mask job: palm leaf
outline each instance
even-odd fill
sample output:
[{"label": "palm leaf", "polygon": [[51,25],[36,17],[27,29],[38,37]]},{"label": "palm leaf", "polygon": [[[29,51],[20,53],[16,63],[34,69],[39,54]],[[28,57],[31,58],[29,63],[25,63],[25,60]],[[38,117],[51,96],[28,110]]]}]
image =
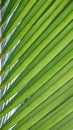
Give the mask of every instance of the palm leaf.
[{"label": "palm leaf", "polygon": [[0,92],[0,129],[7,130],[11,129],[14,130],[66,130],[73,130],[73,1],[71,0],[46,0],[48,1],[42,0],[30,0],[25,1],[21,0],[9,0],[11,1],[5,0],[6,1],[1,0],[1,30],[2,37],[0,38],[1,44],[1,55],[0,53],[1,61],[1,69],[0,73],[1,77]]}]

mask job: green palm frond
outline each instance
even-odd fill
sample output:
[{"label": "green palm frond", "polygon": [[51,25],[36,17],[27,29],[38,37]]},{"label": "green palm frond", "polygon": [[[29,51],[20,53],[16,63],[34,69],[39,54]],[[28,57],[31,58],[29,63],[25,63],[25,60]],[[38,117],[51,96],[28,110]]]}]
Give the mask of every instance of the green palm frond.
[{"label": "green palm frond", "polygon": [[1,78],[0,91],[0,129],[3,130],[42,130],[73,130],[73,1],[71,0],[5,0],[1,0],[1,24],[0,22],[1,28],[1,33],[2,35],[0,39],[1,45],[1,55],[0,53],[1,61],[1,69],[0,74]]}]

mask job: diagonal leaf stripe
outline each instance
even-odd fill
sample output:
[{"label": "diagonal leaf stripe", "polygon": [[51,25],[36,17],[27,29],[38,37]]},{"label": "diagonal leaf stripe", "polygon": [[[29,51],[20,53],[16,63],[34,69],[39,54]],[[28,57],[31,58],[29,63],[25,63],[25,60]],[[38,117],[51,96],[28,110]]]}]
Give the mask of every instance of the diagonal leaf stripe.
[{"label": "diagonal leaf stripe", "polygon": [[[11,0],[6,10],[5,11],[5,12],[2,17],[2,22],[4,23],[7,19],[9,14],[10,16],[12,12],[10,10],[12,9],[13,11],[16,6],[17,3],[17,5],[21,3],[18,2],[18,0],[14,1],[16,0],[13,1]],[[26,3],[22,5],[24,5],[25,8],[25,4],[26,5],[28,1],[23,3]],[[14,5],[15,3],[15,7]],[[13,10],[12,8],[13,6]]]},{"label": "diagonal leaf stripe", "polygon": [[[12,29],[15,27],[15,25],[20,21],[20,19],[23,19],[26,14],[26,12],[27,10],[26,9],[28,9],[28,8],[25,8],[27,4],[30,4],[28,3],[28,0],[27,1],[21,1],[21,2],[16,10],[12,16],[8,25],[7,25],[7,27],[6,27],[6,35],[8,35],[9,32],[11,32]],[[47,0],[47,2],[45,3],[45,0],[42,1],[43,0],[37,1],[37,4],[35,4],[35,7],[33,7],[33,11],[31,12],[30,18],[31,18],[32,12],[34,13],[36,13],[37,10],[39,10],[43,6],[43,9],[40,10],[39,13],[41,13],[41,11],[44,11],[45,8],[47,8],[47,6],[52,2]],[[27,16],[27,19],[28,19],[28,16]],[[14,22],[14,20],[17,20]],[[7,30],[8,30],[8,33],[7,33]],[[37,17],[35,17],[36,19]],[[43,5],[43,4],[45,4]],[[24,14],[25,13],[25,15]],[[36,7],[36,8],[35,8]],[[40,14],[39,14],[40,15]],[[27,21],[28,22],[28,21]],[[10,30],[10,31],[9,31]]]},{"label": "diagonal leaf stripe", "polygon": [[[52,51],[51,51],[43,58],[44,59],[39,62],[36,67],[36,66],[32,69],[32,71],[30,71],[29,74],[28,71],[26,71],[24,70],[24,72],[22,73],[22,76],[20,75],[15,82],[17,81],[18,82],[20,80],[21,80],[20,83],[18,84],[18,86],[16,86],[14,89],[18,90],[19,88],[21,88],[21,86],[23,86],[24,83],[26,84],[28,81],[31,80],[35,75],[41,71],[41,69],[43,69],[45,67],[45,65],[47,65],[59,53],[59,51],[61,51],[63,49],[63,45],[65,47],[65,44],[67,45],[68,43],[67,43],[69,39],[69,38],[72,38],[73,31],[70,34],[71,34],[71,36],[69,35],[66,37],[67,39],[65,39],[67,41],[63,42],[61,44],[59,44],[55,47],[55,49],[53,48]],[[42,67],[40,67],[42,63]],[[32,75],[32,77],[29,76]],[[28,69],[25,69],[28,70]],[[26,73],[23,73],[26,72]],[[15,84],[16,85],[17,83]],[[70,36],[68,37],[68,36]],[[56,49],[56,51],[55,50]],[[55,54],[53,55],[53,54]],[[26,74],[24,75],[24,74]],[[13,90],[13,91],[15,91]],[[11,92],[13,92],[11,91]],[[62,40],[63,41],[63,40]],[[59,42],[60,43],[60,42]],[[61,48],[62,48],[62,49]],[[44,63],[44,64],[43,64]],[[17,88],[17,89],[16,88]]]},{"label": "diagonal leaf stripe", "polygon": [[2,19],[3,21],[1,22],[4,22],[12,12],[15,8],[18,3],[18,0],[13,0],[15,1],[10,0],[10,1],[3,15]]},{"label": "diagonal leaf stripe", "polygon": [[[42,44],[40,45],[40,48],[42,48],[42,44],[43,44],[43,47],[47,43],[48,44],[48,42],[50,42],[50,38],[49,37],[47,39],[45,39],[45,41],[42,42]],[[13,76],[17,76],[15,74],[18,74],[19,71],[18,71],[15,73],[15,69],[13,68],[12,72],[14,71],[14,75]],[[25,66],[24,67],[26,67],[24,69],[26,68],[29,62],[29,58],[28,61],[26,59]],[[72,36],[69,36],[69,38],[71,38],[72,39]],[[63,43],[62,44],[64,44],[63,46],[65,46],[65,44],[67,44],[66,42],[65,44]],[[73,35],[73,32],[70,34]],[[54,31],[55,34],[57,33]],[[67,43],[69,39],[67,40]],[[12,77],[13,79],[14,77]],[[64,39],[66,40],[65,38]],[[38,51],[36,50],[36,51]],[[9,80],[9,78],[8,79]],[[52,35],[52,34],[51,34]],[[68,38],[68,37],[67,37]],[[49,40],[49,41],[48,40]],[[45,44],[44,43],[45,43]],[[56,43],[55,43],[56,44]],[[38,49],[38,48],[37,48]],[[37,60],[38,61],[38,60]],[[35,63],[35,62],[34,62]],[[17,66],[18,67],[18,66]],[[22,66],[23,67],[23,66]],[[9,75],[10,76],[10,75]],[[11,77],[10,77],[11,78]],[[7,81],[7,80],[6,81]]]},{"label": "diagonal leaf stripe", "polygon": [[[67,63],[70,59],[68,61],[68,55],[64,57],[63,60],[59,61],[61,62],[58,61],[58,65],[57,63],[58,67],[57,69],[56,64],[55,67],[52,68],[56,68],[53,72],[53,74],[58,71],[59,68],[63,67],[61,66],[66,64],[64,63]],[[31,84],[32,86],[32,83],[35,83],[35,80],[37,83],[37,80],[38,78],[39,80],[39,75],[40,77],[42,73],[45,74],[44,75],[44,79],[45,77],[46,74],[46,76],[47,77],[46,80],[48,79],[47,75],[49,74],[46,73],[47,74],[44,73],[43,72],[45,71],[41,71],[37,78],[37,79],[36,80],[36,76],[35,75],[34,82],[32,79],[31,82],[32,80]],[[48,73],[51,73],[49,75],[49,79],[52,75],[52,70],[54,70],[50,68],[50,65],[49,68],[50,72],[48,70],[48,67],[46,67],[46,71],[45,72],[48,71]],[[13,90],[12,91],[10,90],[9,90],[7,95],[7,92],[5,96],[4,95],[5,99],[6,99],[10,98],[7,96],[10,95],[10,91],[12,92]],[[39,89],[34,86],[33,86],[33,88],[34,87],[34,91],[37,89]],[[43,80],[42,82],[38,81],[38,83],[42,83],[43,85]],[[30,85],[30,82],[29,82],[27,86],[29,87],[28,85]],[[25,89],[28,87],[24,88],[24,92],[25,90]],[[31,88],[28,90],[30,91],[31,89]],[[22,97],[21,95],[21,99],[22,101]],[[67,62],[66,60],[67,58]],[[61,64],[62,61],[62,65]],[[38,87],[40,87],[39,85]],[[73,51],[72,50],[72,52],[73,52]],[[53,64],[52,65],[53,67]],[[45,69],[44,68],[44,70],[45,70]],[[51,70],[50,71],[50,69],[51,69]],[[42,78],[43,77],[41,77],[41,78]],[[40,78],[40,80],[41,80],[41,79]],[[13,87],[14,87],[14,86],[13,85]],[[23,91],[23,90],[22,89],[22,91]],[[28,94],[29,94],[29,93],[28,92]],[[18,102],[19,102],[19,101],[18,100]]]},{"label": "diagonal leaf stripe", "polygon": [[[67,2],[65,0],[64,3],[61,4],[61,6],[60,6],[55,10],[54,13],[51,15],[50,20],[49,19],[44,23],[43,27],[41,27],[42,29],[39,31],[39,33],[37,32],[37,34],[39,35],[39,33],[40,33],[45,30],[44,29],[48,26],[48,24],[50,24],[54,18],[56,17],[57,13],[60,13],[61,10],[64,8],[65,5],[67,5]],[[24,36],[24,33],[20,33],[20,35],[18,35],[18,34],[20,30],[20,27],[22,28],[21,26],[18,27],[14,33],[14,35],[12,36],[8,43],[7,46],[5,46],[6,48],[11,48],[17,41],[20,40],[20,38],[22,38]],[[25,23],[25,26],[26,26],[26,23]],[[17,34],[15,34],[17,32]],[[15,39],[13,40],[13,38]],[[14,42],[12,43],[12,41]],[[10,43],[10,46],[9,46]],[[22,30],[23,31],[23,29]],[[17,31],[17,30],[19,30]],[[23,23],[22,24],[23,24]],[[24,28],[25,29],[25,28]],[[37,35],[36,35],[37,36]],[[17,37],[16,36],[17,36]],[[15,37],[16,37],[16,38]]]},{"label": "diagonal leaf stripe", "polygon": [[63,130],[66,128],[68,129],[68,130],[72,128],[72,125],[68,125],[71,124],[71,120],[73,120],[73,113],[71,113],[67,116],[61,121],[57,124],[51,128],[52,129],[50,130],[55,129],[53,130],[60,129],[63,127]]},{"label": "diagonal leaf stripe", "polygon": [[[64,17],[65,18],[65,14],[63,14],[63,12],[62,12],[62,16],[61,17],[59,16],[57,17],[56,21],[54,21],[54,23],[53,23],[49,26],[49,29],[47,28],[47,30],[46,29],[42,36],[39,37],[37,40],[39,41],[40,44],[39,38],[40,38],[41,41],[43,39],[44,40],[44,38],[46,37],[46,35],[48,36],[49,33],[54,29],[53,27],[56,27],[58,25],[58,23],[62,22],[60,20],[62,20],[62,17]],[[21,56],[23,54],[24,51],[24,49],[27,49],[27,48],[25,48],[26,46],[23,46],[23,51],[22,50],[20,54],[17,52],[17,49],[19,51],[21,46],[23,45],[23,43],[26,43],[28,39],[27,39],[28,37],[24,37],[24,40],[22,40],[22,41],[14,51],[14,53],[12,54],[13,55],[13,59],[10,57],[10,59],[9,59],[10,60],[9,63],[10,63],[16,60],[17,58],[19,58],[19,56]],[[67,8],[67,10],[64,11],[67,13],[68,16],[68,14],[67,11],[69,11],[69,9],[71,9],[71,7],[69,7],[69,9]],[[29,33],[28,35],[33,36],[31,35],[32,34],[32,32]],[[38,43],[35,40],[36,44],[35,47],[36,47],[36,45],[38,45]],[[17,55],[17,57],[16,58],[14,58],[14,55]],[[7,67],[7,65],[10,65],[10,64],[6,64],[5,67]],[[34,31],[34,28],[33,28],[33,31]],[[30,47],[30,46],[27,46],[27,47]],[[35,26],[34,27],[36,28]],[[60,17],[60,19],[59,18]],[[29,50],[29,48],[28,49]],[[56,22],[57,21],[57,22]],[[39,25],[39,24],[38,24]],[[70,26],[71,27],[71,26]],[[30,30],[31,31],[31,30]],[[26,45],[26,44],[25,44]],[[15,52],[16,52],[16,53]],[[26,53],[27,54],[27,53]],[[14,54],[14,55],[13,54]],[[10,59],[11,59],[11,60]],[[15,60],[14,60],[15,59]],[[8,67],[9,67],[9,66]]]},{"label": "diagonal leaf stripe", "polygon": [[[50,97],[48,102],[50,101],[50,103],[53,102],[54,99],[55,99],[55,96],[54,95]],[[22,111],[23,116],[24,116],[26,111],[28,112],[29,109],[28,110],[26,110],[26,107],[24,107],[23,111]],[[13,116],[11,121],[12,123],[16,123],[18,121],[19,118],[16,117],[16,122],[14,122],[12,121],[13,120]],[[61,97],[62,96],[62,98],[63,98],[67,96],[65,94],[66,92],[63,94],[62,95],[59,95]],[[70,94],[72,93],[73,87],[72,87],[72,90],[70,90],[71,92]],[[67,90],[67,94],[70,92]],[[21,118],[21,116],[18,114],[18,116]],[[60,104],[60,100],[58,99]],[[32,102],[32,106],[34,102]],[[58,95],[55,93],[56,96]],[[9,123],[8,125],[10,125]],[[51,101],[50,101],[51,98]],[[64,90],[63,91],[64,92]],[[54,98],[53,97],[54,96]],[[36,100],[38,100],[36,99]],[[65,86],[64,86],[65,87]],[[66,87],[67,87],[67,86]],[[59,93],[60,94],[60,93]],[[64,95],[64,96],[63,96]],[[58,97],[59,98],[59,97]],[[40,98],[39,99],[40,99]],[[61,99],[61,98],[60,98]],[[55,104],[56,105],[56,104]],[[25,111],[24,110],[25,110]]]},{"label": "diagonal leaf stripe", "polygon": [[0,129],[3,130],[61,130],[73,130],[73,1],[71,0],[13,0],[0,0],[0,6],[1,10],[0,15],[1,24],[0,31],[1,35],[0,39],[1,43],[0,48],[0,87]]}]

